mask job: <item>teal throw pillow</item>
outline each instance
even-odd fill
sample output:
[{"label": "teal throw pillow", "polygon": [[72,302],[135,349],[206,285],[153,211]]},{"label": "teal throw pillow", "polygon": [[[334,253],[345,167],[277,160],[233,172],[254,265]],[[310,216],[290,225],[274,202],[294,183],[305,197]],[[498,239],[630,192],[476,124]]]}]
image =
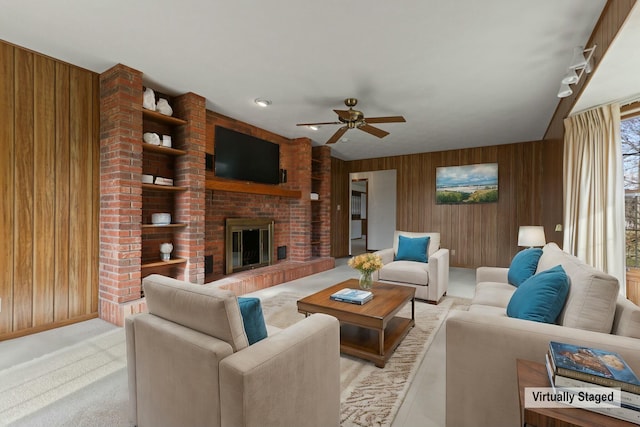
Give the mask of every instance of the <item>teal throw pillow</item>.
[{"label": "teal throw pillow", "polygon": [[398,250],[395,259],[396,260],[416,261],[425,263],[428,262],[427,255],[427,251],[430,241],[430,237],[426,236],[424,237],[410,238],[399,234]]},{"label": "teal throw pillow", "polygon": [[514,256],[508,271],[508,282],[512,285],[517,287],[525,281],[534,275],[537,269],[538,262],[542,254],[542,249],[538,248],[530,248],[521,251]]},{"label": "teal throw pillow", "polygon": [[267,337],[267,331],[259,298],[249,297],[238,297],[238,301],[244,325],[245,332],[247,336],[250,345],[251,345]]},{"label": "teal throw pillow", "polygon": [[559,265],[548,270],[539,273],[533,276],[520,285],[513,294],[507,306],[507,316],[512,317],[546,323],[555,323],[566,302],[569,290],[569,280],[562,266]]}]

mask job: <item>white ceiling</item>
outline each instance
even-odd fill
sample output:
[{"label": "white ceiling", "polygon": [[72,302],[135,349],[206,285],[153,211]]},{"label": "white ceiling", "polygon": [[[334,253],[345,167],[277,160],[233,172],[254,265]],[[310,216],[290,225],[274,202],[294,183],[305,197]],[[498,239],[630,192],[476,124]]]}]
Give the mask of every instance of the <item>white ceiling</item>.
[{"label": "white ceiling", "polygon": [[[175,95],[191,91],[207,98],[207,108],[290,138],[308,136],[317,144],[323,144],[339,127],[331,124],[314,132],[295,123],[337,120],[332,109],[344,109],[343,98],[356,97],[366,117],[403,115],[408,122],[376,125],[392,134],[381,140],[360,130],[350,130],[344,135],[350,141],[333,144],[333,156],[348,160],[542,139],[557,104],[556,93],[575,46],[586,44],[606,0],[409,0],[392,2],[380,0],[329,0],[310,2],[294,0],[113,0],[105,1],[69,0],[3,0],[0,16],[0,38],[99,73],[120,62],[143,72],[148,85]],[[259,96],[273,100],[270,108],[258,108],[252,101]],[[633,77],[638,85],[637,66]]]}]

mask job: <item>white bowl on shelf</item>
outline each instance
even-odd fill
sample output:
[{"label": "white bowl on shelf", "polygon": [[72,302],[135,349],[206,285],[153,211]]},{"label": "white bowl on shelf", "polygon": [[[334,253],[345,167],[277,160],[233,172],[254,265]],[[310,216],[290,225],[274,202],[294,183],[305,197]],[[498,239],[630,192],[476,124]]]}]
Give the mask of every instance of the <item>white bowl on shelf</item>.
[{"label": "white bowl on shelf", "polygon": [[169,225],[171,222],[171,214],[169,213],[153,213],[152,216],[151,220],[152,224],[157,225]]}]

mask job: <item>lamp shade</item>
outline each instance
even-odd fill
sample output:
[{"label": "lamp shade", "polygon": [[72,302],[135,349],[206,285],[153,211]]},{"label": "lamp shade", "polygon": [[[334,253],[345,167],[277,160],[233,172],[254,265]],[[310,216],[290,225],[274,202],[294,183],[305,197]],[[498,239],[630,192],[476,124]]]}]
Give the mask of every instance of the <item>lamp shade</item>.
[{"label": "lamp shade", "polygon": [[545,234],[543,226],[520,226],[518,236],[518,246],[528,247],[543,246],[546,244]]}]

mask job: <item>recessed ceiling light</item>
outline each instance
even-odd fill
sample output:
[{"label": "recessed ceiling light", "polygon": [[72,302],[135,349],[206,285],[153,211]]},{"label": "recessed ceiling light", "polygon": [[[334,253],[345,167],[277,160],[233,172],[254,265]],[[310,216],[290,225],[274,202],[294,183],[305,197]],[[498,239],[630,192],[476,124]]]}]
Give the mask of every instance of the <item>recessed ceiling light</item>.
[{"label": "recessed ceiling light", "polygon": [[267,107],[272,104],[272,101],[262,98],[256,98],[254,101],[256,104],[262,107]]},{"label": "recessed ceiling light", "polygon": [[311,126],[307,126],[312,130],[316,131],[318,130],[318,126],[313,125],[309,125]]},{"label": "recessed ceiling light", "polygon": [[348,138],[344,137],[339,140],[342,142],[348,142],[349,140]]}]

